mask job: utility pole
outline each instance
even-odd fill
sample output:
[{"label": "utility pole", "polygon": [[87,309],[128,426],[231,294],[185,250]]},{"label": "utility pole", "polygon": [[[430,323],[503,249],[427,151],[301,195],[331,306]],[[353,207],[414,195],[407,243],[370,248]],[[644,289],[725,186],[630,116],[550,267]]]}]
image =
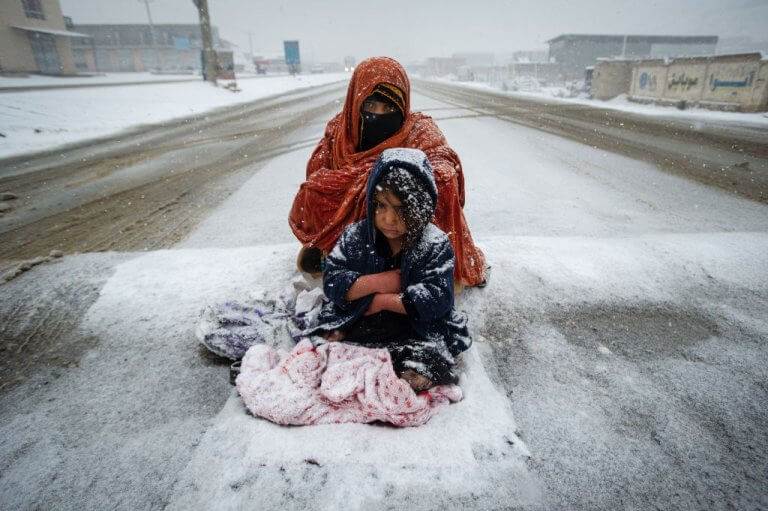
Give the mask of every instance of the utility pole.
[{"label": "utility pole", "polygon": [[215,86],[217,82],[216,78],[218,66],[216,54],[213,47],[212,37],[212,33],[210,25],[210,19],[207,0],[192,0],[199,12],[203,51],[204,78]]},{"label": "utility pole", "polygon": [[255,62],[253,49],[252,32],[248,30],[249,42],[249,52],[250,64],[255,70]]},{"label": "utility pole", "polygon": [[153,22],[149,5],[149,0],[138,0],[144,2],[146,10],[150,27],[151,45],[154,50],[155,56],[155,64],[158,70],[162,70],[163,65],[161,59],[159,50],[157,46],[157,39],[155,29]]}]

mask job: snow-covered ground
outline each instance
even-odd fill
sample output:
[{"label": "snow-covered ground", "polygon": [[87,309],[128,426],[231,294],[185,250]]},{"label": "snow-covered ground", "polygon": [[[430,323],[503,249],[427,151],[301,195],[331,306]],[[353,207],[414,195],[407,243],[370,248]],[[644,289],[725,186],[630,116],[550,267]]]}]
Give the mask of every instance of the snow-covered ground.
[{"label": "snow-covered ground", "polygon": [[[216,89],[203,81],[135,86],[96,87],[4,93],[0,96],[0,158],[53,149],[72,143],[113,135],[134,127],[182,118],[220,108],[247,102],[292,90],[320,85],[349,79],[348,73],[288,76],[268,76],[237,81],[242,92],[235,93],[220,87]],[[106,78],[118,80],[113,74]]]},{"label": "snow-covered ground", "polygon": [[295,241],[287,225],[287,213],[312,149],[301,142],[321,136],[324,119],[308,125],[289,139],[298,149],[254,166],[252,177],[174,249],[137,254],[82,254],[38,267],[0,288],[9,300],[26,293],[38,300],[34,309],[59,304],[66,283],[83,281],[95,296],[78,329],[92,343],[74,367],[45,370],[11,392],[0,426],[0,495],[9,508],[102,508],[241,509],[249,507],[299,509],[446,508],[503,509],[764,508],[766,453],[765,433],[768,323],[763,312],[768,292],[768,206],[659,171],[655,166],[493,118],[466,116],[468,111],[414,94],[414,107],[433,115],[462,159],[467,187],[466,214],[474,236],[494,268],[488,288],[465,290],[458,305],[469,312],[477,343],[466,356],[465,401],[449,407],[421,429],[397,430],[380,426],[344,425],[298,428],[279,427],[247,415],[236,395],[227,388],[227,367],[206,362],[193,337],[195,318],[204,304],[282,288],[294,275]]},{"label": "snow-covered ground", "polygon": [[143,83],[159,81],[187,81],[199,78],[200,74],[155,74],[147,72],[121,72],[100,74],[63,77],[38,75],[31,75],[24,77],[0,76],[0,88],[20,88],[44,86],[49,87],[55,87],[79,85],[91,85],[121,83]]},{"label": "snow-covered ground", "polygon": [[[17,88],[21,89],[29,87],[69,87],[79,85],[91,85],[125,83],[132,83],[141,84],[161,81],[190,81],[202,79],[200,73],[158,74],[147,72],[112,72],[100,74],[71,76],[65,77],[38,75],[29,75],[25,77],[0,76],[0,88]],[[249,72],[241,72],[236,75],[238,80],[245,79],[287,76],[287,73],[266,75]]]},{"label": "snow-covered ground", "polygon": [[670,106],[637,103],[628,100],[625,93],[610,100],[604,101],[582,97],[567,97],[568,91],[563,87],[542,87],[537,90],[502,91],[499,86],[481,82],[460,82],[439,78],[436,81],[470,89],[478,89],[512,97],[517,97],[552,103],[575,104],[615,110],[653,117],[664,117],[690,121],[694,123],[703,121],[732,123],[747,126],[768,127],[768,113],[764,112],[754,113],[747,113],[718,111],[699,108],[690,108],[683,110]]}]

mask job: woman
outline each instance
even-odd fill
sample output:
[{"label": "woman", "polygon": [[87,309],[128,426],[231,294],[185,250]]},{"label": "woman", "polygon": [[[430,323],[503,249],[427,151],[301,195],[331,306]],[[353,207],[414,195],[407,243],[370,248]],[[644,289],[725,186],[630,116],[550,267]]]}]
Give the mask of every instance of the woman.
[{"label": "woman", "polygon": [[332,250],[345,226],[366,217],[366,183],[373,164],[383,150],[396,147],[416,148],[425,152],[432,166],[438,190],[438,201],[433,222],[448,235],[456,256],[454,280],[458,285],[471,286],[482,285],[485,281],[485,257],[474,244],[463,214],[465,194],[463,173],[460,160],[430,116],[410,110],[410,84],[404,69],[397,61],[387,57],[374,57],[361,62],[354,72],[349,85],[343,110],[327,124],[324,136],[314,151],[307,165],[306,178],[295,197],[289,219],[292,230],[304,247],[299,257],[299,267],[312,273],[320,271],[320,255]]}]

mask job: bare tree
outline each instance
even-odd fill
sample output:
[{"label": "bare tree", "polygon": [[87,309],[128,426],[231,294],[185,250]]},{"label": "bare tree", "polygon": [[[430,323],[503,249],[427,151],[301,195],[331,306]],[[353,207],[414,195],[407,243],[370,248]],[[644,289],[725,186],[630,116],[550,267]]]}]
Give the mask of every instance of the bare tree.
[{"label": "bare tree", "polygon": [[215,85],[217,83],[216,79],[218,67],[216,54],[213,47],[212,35],[208,5],[208,0],[192,0],[198,10],[202,37],[204,68],[203,70],[205,79]]}]

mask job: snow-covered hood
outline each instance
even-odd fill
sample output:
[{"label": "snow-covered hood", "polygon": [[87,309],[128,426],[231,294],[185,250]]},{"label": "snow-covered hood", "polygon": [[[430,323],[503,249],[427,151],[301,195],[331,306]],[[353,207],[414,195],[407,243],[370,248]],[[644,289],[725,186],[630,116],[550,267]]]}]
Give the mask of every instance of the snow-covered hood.
[{"label": "snow-covered hood", "polygon": [[389,171],[395,168],[400,168],[408,171],[418,178],[424,185],[433,200],[433,213],[436,206],[438,193],[434,178],[433,170],[425,153],[419,149],[407,148],[394,148],[384,150],[376,161],[369,175],[366,189],[367,213],[366,223],[371,241],[375,239],[375,227],[373,219],[375,212],[374,205],[375,187]]}]

